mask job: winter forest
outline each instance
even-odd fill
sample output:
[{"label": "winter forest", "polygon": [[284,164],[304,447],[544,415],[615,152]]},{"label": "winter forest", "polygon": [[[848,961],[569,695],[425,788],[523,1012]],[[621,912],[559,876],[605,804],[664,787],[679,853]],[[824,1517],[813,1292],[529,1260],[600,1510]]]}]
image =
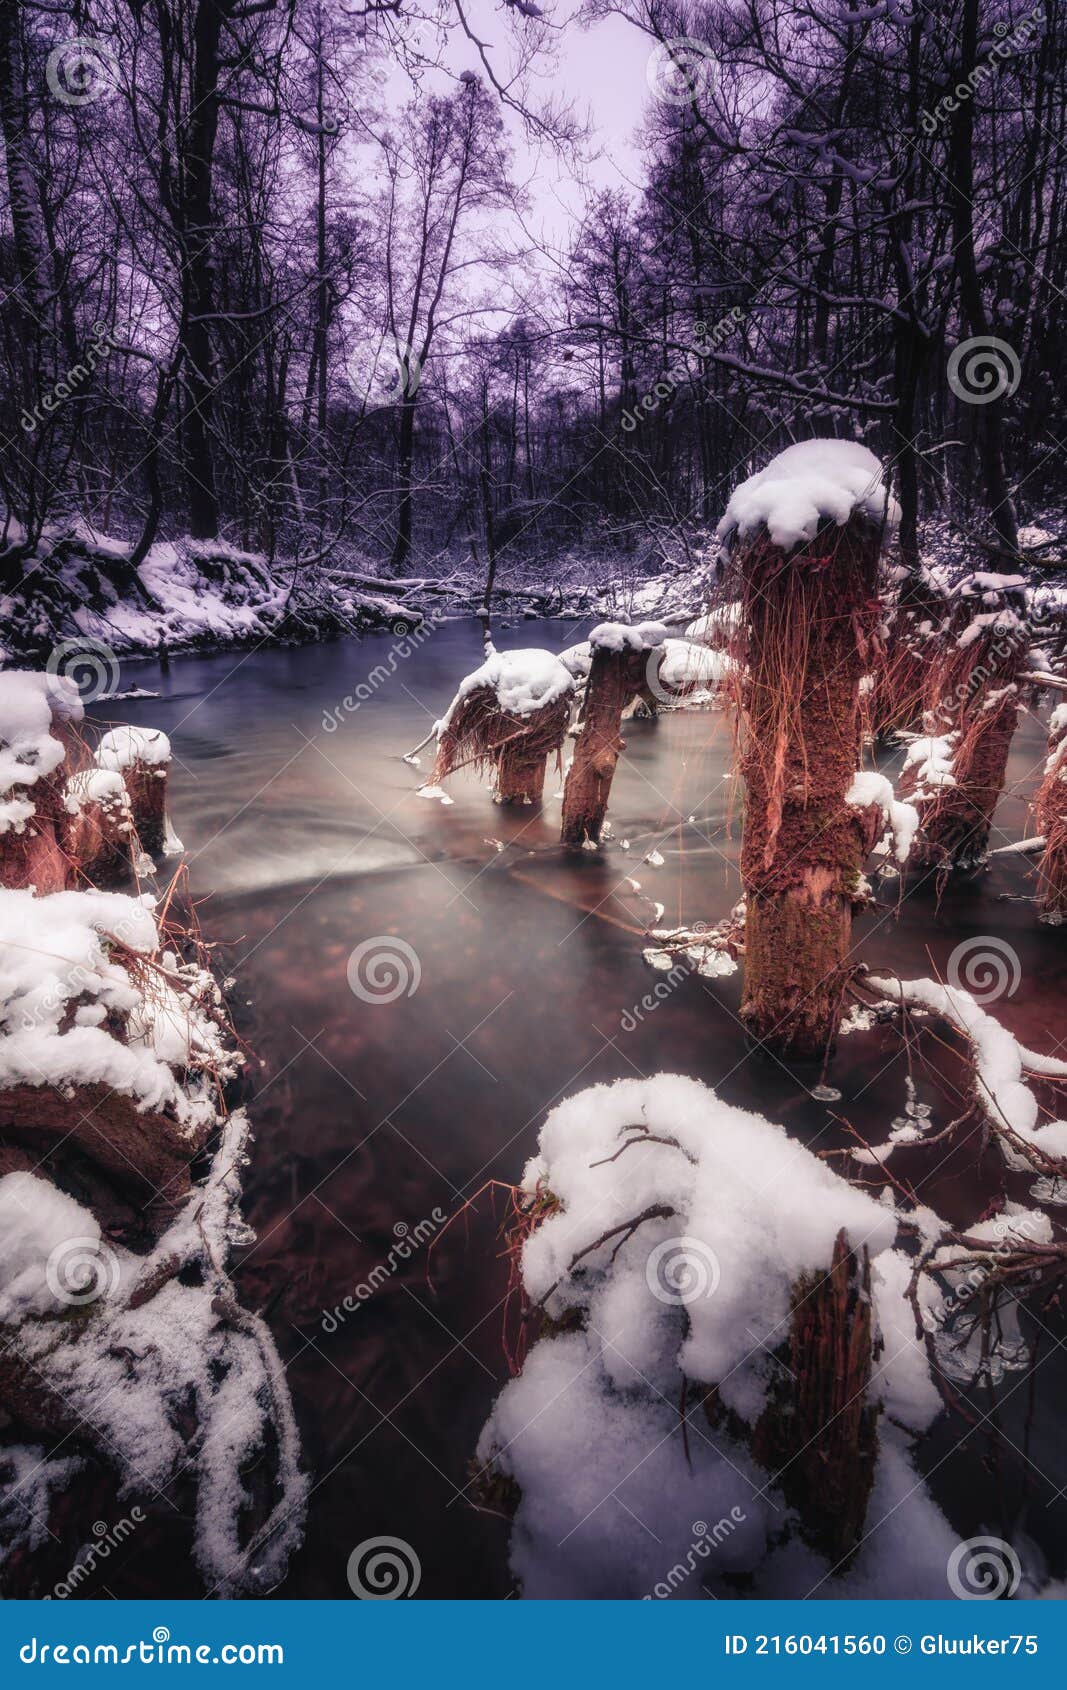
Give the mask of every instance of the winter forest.
[{"label": "winter forest", "polygon": [[1067,1595],[1067,1462],[1058,1418],[1067,1349],[1067,490],[1067,6],[1045,0],[84,0],[0,0],[0,1595],[10,1598],[1057,1600]]}]

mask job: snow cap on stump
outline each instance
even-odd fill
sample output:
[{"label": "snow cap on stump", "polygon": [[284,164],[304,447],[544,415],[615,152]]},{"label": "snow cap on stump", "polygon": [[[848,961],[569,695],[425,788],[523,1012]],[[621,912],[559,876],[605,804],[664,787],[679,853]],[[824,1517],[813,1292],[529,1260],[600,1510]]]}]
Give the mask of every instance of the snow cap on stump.
[{"label": "snow cap on stump", "polygon": [[764,526],[773,544],[786,551],[811,540],[828,520],[842,527],[856,514],[876,523],[896,526],[900,509],[884,487],[882,463],[869,449],[853,441],[813,440],[790,446],[735,490],[715,534],[721,543],[735,534],[743,540]]}]

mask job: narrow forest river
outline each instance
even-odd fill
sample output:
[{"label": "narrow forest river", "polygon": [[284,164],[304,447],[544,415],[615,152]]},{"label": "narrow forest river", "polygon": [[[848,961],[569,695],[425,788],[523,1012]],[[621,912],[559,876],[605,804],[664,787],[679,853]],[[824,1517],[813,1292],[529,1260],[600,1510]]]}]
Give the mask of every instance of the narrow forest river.
[{"label": "narrow forest river", "polygon": [[[469,1464],[491,1401],[508,1374],[501,1335],[507,1270],[497,1232],[506,1203],[486,1192],[432,1250],[414,1243],[407,1262],[381,1270],[404,1231],[422,1238],[490,1181],[516,1182],[550,1105],[590,1083],[665,1070],[697,1077],[820,1149],[845,1143],[840,1115],[877,1141],[903,1105],[903,1061],[890,1043],[876,1062],[870,1033],[843,1039],[829,1078],[842,1101],[813,1099],[818,1077],[748,1053],[738,1020],[739,977],[710,981],[688,974],[655,1008],[640,1007],[659,979],[641,959],[650,898],[665,908],[664,922],[721,919],[736,901],[739,792],[730,777],[731,727],[725,712],[692,710],[632,724],[611,800],[612,842],[601,858],[564,859],[557,845],[558,803],[550,796],[543,811],[498,809],[473,775],[453,780],[451,807],[415,797],[419,774],[400,759],[444,709],[458,679],[480,662],[480,629],[467,622],[445,624],[331,732],[322,723],[388,654],[389,638],[178,659],[161,675],[152,663],[127,667],[123,682],[159,690],[161,697],[98,707],[95,715],[163,728],[173,741],[170,813],[184,844],[205,937],[223,943],[226,969],[236,977],[238,1027],[254,1054],[251,1108],[255,1137],[244,1210],[257,1233],[236,1274],[246,1303],[266,1310],[286,1364],[313,1489],[307,1539],[278,1595],[348,1597],[347,1556],[362,1539],[391,1534],[412,1543],[422,1563],[421,1597],[507,1597],[507,1525],[470,1505]],[[1058,1048],[1067,972],[1062,932],[1039,926],[1027,901],[1032,860],[1009,856],[944,900],[911,899],[898,920],[891,886],[862,921],[864,959],[909,974],[945,974],[953,947],[975,934],[1007,939],[1022,964],[1022,981],[993,1010],[1034,1049]],[[1009,1466],[990,1458],[981,1434],[939,1466],[961,1433],[941,1419],[919,1455],[937,1498],[964,1536],[992,1518],[1010,1491],[1037,1542],[1067,1541],[1067,1504],[1051,1496],[1067,1479],[1054,1425],[1032,1418],[1027,1389],[1007,1398],[1002,1417]],[[1046,754],[1043,724],[1027,715],[1017,737],[994,845],[1023,837],[1028,799]],[[404,941],[412,992],[368,1002],[348,985],[350,953],[371,936]],[[586,632],[570,622],[528,622],[500,634],[500,645],[562,648]],[[160,1586],[145,1539],[108,1580],[115,1595],[143,1595]],[[1035,1375],[1043,1400],[1063,1395],[1062,1348]],[[195,1574],[172,1559],[165,1582],[172,1596],[199,1594]],[[926,1193],[952,1213],[951,1165]],[[739,1499],[709,1499],[709,1518]],[[372,1295],[354,1296],[376,1270]]]}]

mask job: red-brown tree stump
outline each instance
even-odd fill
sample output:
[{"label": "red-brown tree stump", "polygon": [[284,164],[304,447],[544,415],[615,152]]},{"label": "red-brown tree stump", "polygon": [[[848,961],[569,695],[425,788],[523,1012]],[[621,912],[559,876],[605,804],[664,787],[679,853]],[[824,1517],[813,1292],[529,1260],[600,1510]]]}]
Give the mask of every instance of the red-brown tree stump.
[{"label": "red-brown tree stump", "polygon": [[924,723],[933,742],[948,740],[944,769],[932,771],[929,759],[910,761],[900,781],[900,796],[918,809],[921,829],[908,861],[911,870],[936,872],[932,878],[937,885],[951,872],[971,872],[985,860],[996,809],[1003,787],[1020,708],[1019,679],[1026,666],[1029,638],[1025,623],[1005,604],[998,613],[984,612],[968,626],[968,618],[958,612],[946,648],[928,673]]},{"label": "red-brown tree stump", "polygon": [[106,734],[98,746],[96,760],[99,767],[120,773],[124,779],[134,824],[141,847],[150,857],[165,855],[167,838],[166,799],[171,752],[168,737],[159,730],[122,726]]},{"label": "red-brown tree stump", "polygon": [[629,651],[616,652],[601,648],[595,651],[587,684],[582,718],[574,745],[573,759],[565,781],[561,825],[562,844],[574,848],[600,844],[615,769],[625,743],[620,730],[623,713],[638,694],[645,677],[646,656]]},{"label": "red-brown tree stump", "polygon": [[64,789],[72,755],[81,748],[76,728],[83,715],[77,688],[64,677],[13,670],[0,676],[0,853],[0,886],[11,889],[35,888],[42,895],[67,888],[73,878],[66,844],[69,820]]},{"label": "red-brown tree stump", "polygon": [[743,1020],[755,1038],[778,1052],[800,1059],[822,1058],[833,1048],[849,966],[853,912],[862,895],[864,863],[871,844],[871,818],[844,801],[861,754],[860,684],[874,653],[878,615],[875,593],[882,530],[865,516],[854,515],[844,527],[824,527],[815,539],[786,554],[761,529],[736,552],[747,634],[741,697],[743,775],[747,788],[740,864],[746,899]]},{"label": "red-brown tree stump", "polygon": [[1057,926],[1067,919],[1067,707],[1060,706],[1054,714],[1050,725],[1049,755],[1043,779],[1034,802],[1034,813],[1038,828],[1045,839],[1045,847],[1038,865],[1038,906],[1043,920]]},{"label": "red-brown tree stump", "polygon": [[652,692],[648,671],[667,631],[658,624],[645,624],[630,628],[615,624],[603,624],[590,635],[592,658],[573,755],[564,788],[561,830],[562,844],[575,850],[600,845],[614,773],[625,743],[621,731],[622,716],[635,699]]},{"label": "red-brown tree stump", "polygon": [[68,849],[75,875],[92,885],[107,889],[125,880],[131,870],[131,851],[134,827],[128,795],[122,777],[116,770],[92,769],[67,782],[66,797],[70,815],[67,831]]},{"label": "red-brown tree stump", "polygon": [[826,1273],[804,1276],[794,1285],[786,1374],[755,1427],[752,1445],[754,1458],[776,1478],[787,1501],[798,1513],[804,1538],[836,1568],[853,1554],[861,1540],[876,1467],[878,1406],[869,1400],[874,1338],[869,1260],[866,1250],[857,1258],[843,1230],[836,1240],[831,1266]]}]

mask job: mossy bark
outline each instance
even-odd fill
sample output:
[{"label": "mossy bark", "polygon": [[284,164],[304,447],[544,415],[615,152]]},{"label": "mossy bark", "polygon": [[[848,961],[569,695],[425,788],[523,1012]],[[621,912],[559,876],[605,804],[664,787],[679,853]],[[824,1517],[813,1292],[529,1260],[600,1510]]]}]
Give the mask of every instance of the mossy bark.
[{"label": "mossy bark", "polygon": [[598,648],[594,653],[587,682],[581,723],[575,742],[573,760],[565,782],[561,831],[562,844],[574,849],[600,843],[614,773],[625,742],[620,732],[623,713],[640,691],[646,677],[647,654]]},{"label": "mossy bark", "polygon": [[860,682],[874,655],[877,620],[876,576],[881,537],[878,528],[854,518],[844,529],[833,528],[793,554],[785,554],[761,531],[738,555],[747,633],[742,701],[742,769],[747,791],[740,862],[747,901],[742,1019],[755,1038],[777,1052],[799,1059],[819,1059],[833,1049],[849,955],[853,910],[861,895],[863,865],[873,842],[872,818],[844,801],[859,764],[861,748]]}]

